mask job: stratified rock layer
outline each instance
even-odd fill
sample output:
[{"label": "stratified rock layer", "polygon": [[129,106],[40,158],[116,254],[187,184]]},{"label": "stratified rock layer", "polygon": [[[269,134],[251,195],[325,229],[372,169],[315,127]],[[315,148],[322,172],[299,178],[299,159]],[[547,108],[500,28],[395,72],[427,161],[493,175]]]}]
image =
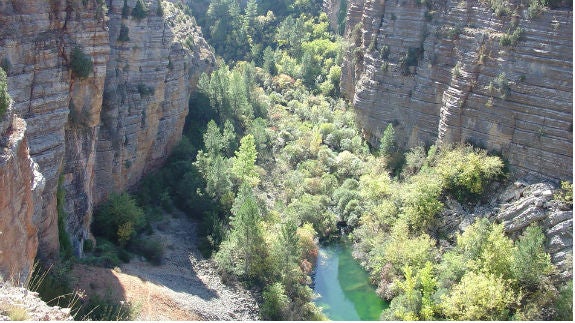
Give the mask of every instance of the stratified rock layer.
[{"label": "stratified rock layer", "polygon": [[[41,259],[54,259],[59,253],[57,191],[62,193],[61,214],[75,254],[81,255],[84,241],[90,237],[89,225],[95,204],[105,199],[110,192],[124,190],[132,186],[147,172],[161,165],[181,136],[190,96],[201,73],[209,70],[215,65],[215,58],[192,19],[183,14],[179,0],[145,0],[147,16],[139,20],[130,15],[138,0],[126,0],[127,14],[122,18],[123,0],[66,0],[34,1],[0,1],[0,62],[8,75],[8,90],[14,102],[6,120],[11,120],[13,114],[24,118],[28,125],[22,144],[10,148],[18,161],[4,172],[10,180],[27,160],[19,147],[29,147],[30,157],[39,165],[38,169],[45,178],[45,187],[42,194],[32,195],[18,201],[19,196],[5,197],[11,207],[1,204],[1,218],[10,223],[22,214],[35,219],[34,226],[27,231],[27,250],[37,249]],[[72,69],[72,50],[77,47],[92,61],[92,68],[87,77],[79,77]],[[121,28],[128,28],[128,39],[118,40]],[[29,267],[31,263],[26,256],[19,268]],[[24,191],[29,189],[23,184],[12,189]],[[6,262],[0,261],[0,268],[10,268]],[[2,136],[7,128],[7,121],[2,123]],[[23,176],[20,182],[31,181]],[[32,260],[37,253],[30,252]]]},{"label": "stratified rock layer", "polygon": [[37,166],[30,157],[28,147],[25,136],[26,124],[24,120],[16,117],[0,120],[0,124],[4,130],[0,134],[0,280],[9,279],[16,281],[25,281],[30,273],[36,254],[38,242],[38,219],[34,215],[34,198],[40,198],[43,187],[43,176],[37,172]]},{"label": "stratified rock layer", "polygon": [[[533,18],[528,18],[527,8],[512,0],[511,8],[518,8],[515,13],[500,17],[479,1],[427,1],[428,5],[412,0],[389,1],[381,0],[349,0],[347,5],[346,34],[351,44],[344,60],[341,83],[342,91],[354,103],[360,124],[371,142],[376,145],[388,123],[393,124],[400,142],[405,148],[423,144],[468,142],[499,153],[508,160],[511,170],[519,174],[527,173],[557,180],[572,178],[572,98],[573,94],[572,81],[572,11],[547,9]],[[514,32],[519,36],[516,41],[511,38]],[[328,4],[340,0],[326,0]]]}]

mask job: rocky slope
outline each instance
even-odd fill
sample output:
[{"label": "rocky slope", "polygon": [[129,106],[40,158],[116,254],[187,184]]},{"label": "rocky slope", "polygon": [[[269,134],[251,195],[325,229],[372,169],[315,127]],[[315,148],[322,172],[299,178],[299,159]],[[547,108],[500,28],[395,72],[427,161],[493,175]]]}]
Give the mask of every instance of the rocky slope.
[{"label": "rocky slope", "polygon": [[[59,247],[58,234],[57,190],[64,191],[63,208],[66,214],[65,225],[76,254],[82,254],[83,240],[90,238],[89,226],[94,205],[112,192],[126,189],[137,182],[144,173],[160,165],[181,136],[189,97],[201,72],[209,70],[216,60],[192,20],[186,19],[177,5],[180,1],[152,0],[144,1],[148,9],[147,17],[137,19],[129,15],[137,0],[126,0],[127,14],[122,17],[123,0],[62,0],[40,1],[0,1],[0,60],[8,75],[8,90],[14,101],[12,113],[23,118],[28,125],[25,135],[31,157],[39,166],[39,171],[45,179],[45,187],[41,197],[29,199],[23,205],[18,199],[7,200],[11,207],[1,207],[1,219],[20,219],[12,210],[20,208],[36,209],[33,215],[38,232],[38,255],[45,259],[57,257]],[[93,67],[87,77],[81,78],[72,71],[72,50],[78,46],[92,63]],[[121,26],[127,27],[129,40],[118,41]],[[6,170],[8,180],[15,184],[18,180],[14,171]],[[1,226],[0,231],[6,232],[13,228]],[[160,2],[165,11],[157,10]],[[22,181],[33,182],[32,177]]]},{"label": "rocky slope", "polygon": [[451,199],[446,200],[446,208],[438,218],[437,236],[449,236],[457,232],[462,232],[479,217],[486,217],[491,221],[503,224],[505,232],[512,238],[517,238],[530,224],[535,223],[541,227],[547,238],[546,248],[550,255],[552,263],[557,266],[558,280],[562,282],[572,278],[573,272],[573,211],[571,206],[560,200],[555,198],[560,191],[550,183],[533,182],[518,180],[504,186],[499,183],[492,184],[486,197],[487,203],[479,203],[475,205],[462,205]]},{"label": "rocky slope", "polygon": [[32,292],[24,288],[13,286],[0,280],[0,321],[22,320],[39,321],[73,321],[73,318],[70,314],[70,308],[53,307],[49,306],[39,298],[38,293]]},{"label": "rocky slope", "polygon": [[[346,4],[345,33],[350,42],[344,61],[341,82],[342,92],[353,102],[358,114],[358,120],[367,138],[376,145],[388,123],[393,124],[402,147],[410,147],[420,144],[469,142],[501,154],[509,163],[511,170],[518,174],[530,174],[555,180],[572,178],[572,123],[572,86],[572,9],[551,10],[547,9],[531,18],[520,1],[508,0],[505,8],[511,8],[507,15],[497,16],[485,1],[415,0],[347,0]],[[341,7],[341,0],[325,0],[324,9],[333,10]]]}]

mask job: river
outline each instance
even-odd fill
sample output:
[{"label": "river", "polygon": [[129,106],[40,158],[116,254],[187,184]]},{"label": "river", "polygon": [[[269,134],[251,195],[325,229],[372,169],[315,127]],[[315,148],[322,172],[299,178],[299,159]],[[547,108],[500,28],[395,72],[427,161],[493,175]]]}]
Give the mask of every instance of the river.
[{"label": "river", "polygon": [[314,292],[320,294],[319,298],[315,301],[317,305],[321,306],[325,315],[331,320],[378,320],[383,309],[387,308],[388,304],[378,297],[373,286],[369,284],[369,275],[352,256],[350,247],[342,243],[333,243],[321,247],[314,275]]}]

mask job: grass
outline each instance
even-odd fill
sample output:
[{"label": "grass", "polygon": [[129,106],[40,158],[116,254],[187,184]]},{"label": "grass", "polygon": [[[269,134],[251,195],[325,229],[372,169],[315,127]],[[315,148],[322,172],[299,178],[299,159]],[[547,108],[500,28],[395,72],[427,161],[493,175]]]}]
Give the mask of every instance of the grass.
[{"label": "grass", "polygon": [[24,321],[29,319],[29,316],[25,308],[17,305],[0,303],[0,314],[7,316],[8,316],[11,321]]}]

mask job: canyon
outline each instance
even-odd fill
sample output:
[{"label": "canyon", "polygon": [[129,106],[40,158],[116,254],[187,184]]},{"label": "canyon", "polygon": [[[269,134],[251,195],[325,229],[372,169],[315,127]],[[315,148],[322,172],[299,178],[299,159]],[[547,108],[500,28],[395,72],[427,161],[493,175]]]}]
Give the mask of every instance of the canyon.
[{"label": "canyon", "polygon": [[[58,258],[60,233],[68,233],[74,254],[82,256],[84,241],[93,239],[89,228],[94,208],[112,193],[132,189],[145,174],[161,166],[182,135],[189,100],[202,73],[215,69],[215,56],[180,0],[145,0],[149,12],[143,19],[131,15],[137,0],[82,0],[18,1],[1,0],[0,5],[0,61],[8,76],[8,90],[13,102],[0,120],[0,232],[0,272],[3,277],[29,277],[35,257],[46,260]],[[470,142],[505,157],[513,178],[528,176],[533,183],[517,182],[496,200],[502,211],[474,212],[504,223],[508,233],[513,234],[535,221],[544,221],[554,262],[563,266],[566,278],[572,276],[572,210],[558,209],[550,200],[554,186],[533,184],[542,180],[572,180],[572,10],[547,9],[531,18],[521,1],[508,1],[515,12],[499,17],[483,1],[351,0],[324,0],[324,8],[334,29],[342,31],[350,43],[344,55],[340,90],[354,105],[364,137],[376,146],[388,123],[393,125],[402,149],[422,145]],[[91,72],[84,78],[72,70],[72,52],[78,47],[92,62]],[[455,204],[444,216],[462,229],[467,223]]]}]

